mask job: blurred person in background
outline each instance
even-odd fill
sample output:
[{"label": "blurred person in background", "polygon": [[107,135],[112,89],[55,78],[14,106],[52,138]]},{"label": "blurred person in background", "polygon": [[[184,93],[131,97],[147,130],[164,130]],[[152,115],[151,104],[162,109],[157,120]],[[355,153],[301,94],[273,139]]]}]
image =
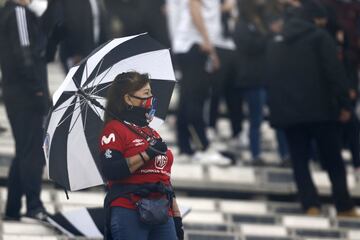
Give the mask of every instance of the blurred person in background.
[{"label": "blurred person in background", "polygon": [[[248,113],[250,125],[249,135],[250,149],[252,157],[251,165],[264,165],[263,159],[260,157],[261,151],[261,135],[260,130],[264,117],[263,111],[266,100],[265,84],[266,54],[269,35],[265,21],[266,2],[263,0],[239,0],[240,17],[236,27],[234,37],[237,50],[237,54],[236,59],[238,67],[237,80],[237,85],[241,88],[241,92],[244,100],[247,104]],[[281,157],[285,162],[288,157],[286,142],[285,138],[281,132],[277,132],[279,151]]]},{"label": "blurred person in background", "polygon": [[279,0],[279,1],[282,6],[284,10],[284,18],[286,19],[294,17],[302,17],[300,16],[301,12],[300,10],[302,7],[302,1],[300,0]]},{"label": "blurred person in background", "polygon": [[302,18],[294,17],[287,19],[285,23],[280,18],[272,24],[270,28],[276,34],[269,46],[267,56],[267,70],[269,82],[268,86],[270,114],[270,121],[273,126],[284,129],[288,141],[294,175],[301,203],[304,210],[308,215],[320,215],[320,200],[309,170],[309,163],[311,152],[311,142],[315,141],[320,157],[324,161],[332,186],[332,193],[338,216],[357,217],[354,205],[348,191],[345,167],[341,154],[340,131],[340,122],[348,122],[351,118],[351,106],[346,85],[346,76],[342,65],[337,58],[335,45],[333,40],[327,32],[315,26],[315,20],[317,16],[317,11],[311,11],[312,14]]},{"label": "blurred person in background", "polygon": [[20,220],[21,199],[24,194],[26,197],[26,205],[27,209],[26,216],[42,220],[44,220],[47,214],[40,198],[41,187],[43,168],[45,161],[42,150],[43,134],[43,122],[50,105],[47,78],[45,55],[46,40],[41,29],[40,22],[37,16],[26,7],[30,4],[30,0],[9,0],[2,11],[0,22],[0,51],[1,67],[3,78],[3,94],[6,110],[10,123],[15,142],[15,157],[12,161],[8,177],[8,192],[4,218],[10,220]]},{"label": "blurred person in background", "polygon": [[171,47],[166,18],[166,0],[154,0],[150,1],[146,0],[104,0],[111,17],[111,29],[113,37],[120,37],[140,34],[146,32],[153,38],[160,41],[164,46]]},{"label": "blurred person in background", "polygon": [[142,23],[143,32],[147,32],[151,37],[157,40],[165,46],[170,48],[171,46],[169,34],[168,30],[166,14],[167,14],[166,7],[166,0],[154,0],[150,1],[146,0],[140,0],[140,7],[141,17],[143,24]]},{"label": "blurred person in background", "polygon": [[[5,0],[0,0],[0,15],[1,17],[1,12],[4,4],[5,2]],[[0,134],[5,132],[6,130],[6,128],[0,125]],[[2,77],[0,77],[0,86],[2,89]],[[0,101],[2,101],[2,92],[0,96]]]},{"label": "blurred person in background", "polygon": [[[111,21],[110,19],[111,25],[112,35],[115,37],[120,37],[134,35],[142,33],[142,29],[143,29],[142,25],[143,20],[141,15],[140,4],[140,0],[105,0],[105,3],[110,15]],[[148,2],[153,2],[152,0]]]},{"label": "blurred person in background", "polygon": [[236,8],[236,0],[222,0],[220,9],[221,13],[221,31],[222,41],[217,44],[216,49],[221,64],[219,69],[210,74],[211,91],[210,98],[210,104],[209,127],[208,131],[207,131],[209,139],[219,137],[216,125],[219,115],[219,103],[223,97],[226,103],[227,111],[231,124],[231,133],[232,141],[238,145],[239,139],[239,135],[242,129],[241,127],[242,121],[242,101],[240,91],[235,84],[236,80],[236,56],[235,45],[232,37],[237,13]]},{"label": "blurred person in background", "polygon": [[[356,59],[354,59],[352,50],[350,46],[348,35],[340,25],[337,20],[335,5],[329,1],[323,0],[317,0],[305,1],[306,0],[300,2],[301,5],[297,8],[297,15],[308,19],[315,15],[314,22],[316,26],[327,31],[333,39],[336,44],[337,55],[339,60],[343,65],[346,73],[346,77],[345,81],[352,107],[352,112],[351,119],[347,122],[341,124],[342,147],[349,149],[351,153],[352,163],[356,173],[360,173],[360,125],[358,117],[355,111],[358,98],[358,88],[359,84]],[[320,158],[321,164],[324,160]]]},{"label": "blurred person in background", "polygon": [[50,63],[54,59],[58,44],[60,46],[59,54],[65,73],[73,66],[79,63],[82,59],[88,55],[97,47],[109,39],[109,24],[107,18],[105,6],[103,0],[79,0],[75,1],[69,0],[49,0],[48,8],[42,17],[44,28],[48,38],[47,54],[47,59]]},{"label": "blurred person in background", "polygon": [[352,118],[346,123],[342,124],[343,147],[350,150],[352,159],[352,163],[356,174],[360,175],[360,124],[359,119],[356,113],[356,108],[358,97],[359,82],[357,60],[354,58],[348,34],[337,21],[335,9],[336,6],[332,5],[329,1],[322,0],[323,6],[322,10],[323,14],[320,13],[317,22],[318,27],[326,29],[333,38],[336,43],[338,56],[339,59],[344,65],[347,77],[347,82],[348,92],[353,109],[352,110]]},{"label": "blurred person in background", "polygon": [[219,69],[220,63],[216,48],[223,40],[221,32],[221,4],[220,0],[171,0],[167,2],[169,9],[169,18],[171,29],[173,51],[176,55],[182,75],[180,83],[180,90],[177,114],[177,137],[180,153],[179,161],[183,157],[187,159],[191,157],[194,161],[206,164],[212,163],[224,165],[230,164],[231,160],[225,157],[220,153],[212,148],[206,134],[206,126],[204,116],[204,104],[209,95],[209,89],[210,85],[209,72]]}]

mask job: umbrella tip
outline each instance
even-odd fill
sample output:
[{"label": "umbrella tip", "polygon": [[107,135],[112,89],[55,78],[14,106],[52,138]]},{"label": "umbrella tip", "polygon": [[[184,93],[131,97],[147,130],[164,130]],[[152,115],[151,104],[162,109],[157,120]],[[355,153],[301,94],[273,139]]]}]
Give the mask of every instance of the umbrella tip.
[{"label": "umbrella tip", "polygon": [[65,196],[66,194],[66,199],[69,200],[69,197],[68,192],[66,188],[64,188]]}]

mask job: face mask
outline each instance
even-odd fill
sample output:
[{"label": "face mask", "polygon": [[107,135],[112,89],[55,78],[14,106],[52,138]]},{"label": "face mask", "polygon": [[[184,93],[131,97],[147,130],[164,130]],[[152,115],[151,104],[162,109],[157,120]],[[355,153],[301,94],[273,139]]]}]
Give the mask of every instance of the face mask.
[{"label": "face mask", "polygon": [[151,122],[153,119],[155,115],[157,106],[157,100],[156,98],[152,96],[144,98],[131,95],[131,97],[135,97],[134,98],[144,101],[142,103],[142,108],[146,109],[146,113],[145,115],[147,119],[148,122]]},{"label": "face mask", "polygon": [[148,108],[148,113],[146,115],[147,121],[150,122],[152,121],[155,115],[157,107],[157,99],[153,97],[151,100],[150,108]]}]

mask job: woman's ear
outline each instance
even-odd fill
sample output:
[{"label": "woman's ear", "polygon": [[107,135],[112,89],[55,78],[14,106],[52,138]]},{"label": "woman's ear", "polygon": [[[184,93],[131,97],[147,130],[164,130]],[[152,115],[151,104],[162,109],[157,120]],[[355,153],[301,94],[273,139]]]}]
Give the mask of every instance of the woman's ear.
[{"label": "woman's ear", "polygon": [[129,95],[127,94],[125,94],[124,97],[124,101],[130,106],[134,105],[133,104],[131,101],[131,99]]}]

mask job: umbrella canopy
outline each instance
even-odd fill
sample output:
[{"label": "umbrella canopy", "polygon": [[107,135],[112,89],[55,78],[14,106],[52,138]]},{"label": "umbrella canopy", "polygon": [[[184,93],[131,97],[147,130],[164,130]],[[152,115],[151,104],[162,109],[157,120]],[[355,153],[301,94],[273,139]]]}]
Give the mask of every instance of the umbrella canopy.
[{"label": "umbrella canopy", "polygon": [[102,208],[89,208],[81,207],[81,208],[65,211],[59,212],[49,216],[47,220],[50,224],[67,236],[70,237],[80,236],[92,238],[102,238],[104,233],[105,215],[105,210]]},{"label": "umbrella canopy", "polygon": [[176,81],[169,51],[156,41],[146,34],[128,37],[115,39],[98,48],[78,65],[70,69],[64,81],[54,94],[53,99],[54,106],[48,118],[47,132],[44,143],[44,150],[49,178],[65,188],[72,191],[103,184],[103,179],[99,171],[99,157],[98,137],[103,126],[103,120],[104,112],[102,108],[93,104],[95,100],[105,108],[107,90],[116,76],[120,73],[130,71],[136,71],[140,73],[148,73],[151,80],[152,91],[158,100],[156,116],[149,126],[156,128],[163,122],[166,116],[172,93]]}]

